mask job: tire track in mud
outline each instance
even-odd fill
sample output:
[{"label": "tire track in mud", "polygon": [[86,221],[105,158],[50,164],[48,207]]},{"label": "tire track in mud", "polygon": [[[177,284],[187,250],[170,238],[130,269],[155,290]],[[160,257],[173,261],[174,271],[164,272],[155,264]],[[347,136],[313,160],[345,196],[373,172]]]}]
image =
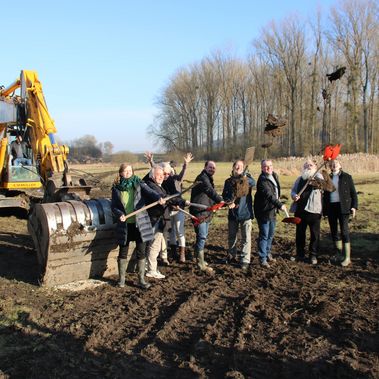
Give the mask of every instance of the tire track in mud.
[{"label": "tire track in mud", "polygon": [[237,328],[239,324],[238,320],[246,305],[246,293],[241,293],[240,288],[248,287],[243,282],[247,280],[243,275],[229,286],[228,281],[218,277],[201,281],[198,288],[188,297],[187,301],[182,303],[177,310],[158,332],[141,351],[141,355],[152,361],[160,362],[170,366],[173,362],[180,367],[190,368],[192,372],[198,375],[206,375],[206,371],[217,361],[227,363],[222,365],[223,369],[220,373],[224,373],[229,366],[229,358],[232,352]]},{"label": "tire track in mud", "polygon": [[[115,312],[114,309],[108,307],[107,313],[112,320],[110,329],[100,321],[100,330],[93,331],[86,342],[86,347],[91,348],[103,347],[104,345],[113,350],[119,350],[131,354],[139,351],[138,346],[142,346],[160,329],[164,323],[166,318],[170,316],[187,296],[185,292],[180,294],[178,298],[175,294],[171,294],[162,287],[158,289],[154,288],[154,293],[143,292],[132,288],[130,292],[126,293],[127,298],[123,301],[118,295],[112,301],[119,310]],[[108,345],[107,338],[111,341]]]},{"label": "tire track in mud", "polygon": [[207,324],[217,319],[218,315],[226,305],[229,299],[225,294],[224,289],[218,285],[218,280],[212,279],[205,283],[200,276],[198,287],[193,289],[193,292],[183,300],[169,318],[161,318],[164,322],[157,331],[157,333],[148,337],[137,346],[141,349],[141,355],[149,359],[169,362],[172,361],[189,361],[188,350],[198,340]]}]

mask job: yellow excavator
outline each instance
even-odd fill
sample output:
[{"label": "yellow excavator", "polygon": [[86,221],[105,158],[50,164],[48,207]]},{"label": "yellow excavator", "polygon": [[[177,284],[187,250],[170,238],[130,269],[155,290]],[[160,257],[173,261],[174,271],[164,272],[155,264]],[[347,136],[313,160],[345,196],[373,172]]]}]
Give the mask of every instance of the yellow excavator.
[{"label": "yellow excavator", "polygon": [[95,277],[107,277],[117,273],[117,248],[113,218],[109,199],[90,199],[90,187],[83,178],[76,178],[69,170],[67,159],[69,151],[68,147],[57,143],[54,137],[57,131],[53,121],[49,114],[43,93],[41,83],[36,72],[23,70],[17,80],[8,86],[0,86],[0,209],[18,207],[29,210],[28,229],[33,239],[40,269],[39,275],[41,284],[52,286]]}]

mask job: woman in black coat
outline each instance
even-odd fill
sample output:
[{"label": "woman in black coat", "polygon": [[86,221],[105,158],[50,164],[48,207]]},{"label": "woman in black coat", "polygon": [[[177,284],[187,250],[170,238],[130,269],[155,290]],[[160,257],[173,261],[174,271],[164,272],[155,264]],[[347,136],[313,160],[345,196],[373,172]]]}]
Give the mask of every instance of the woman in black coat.
[{"label": "woman in black coat", "polygon": [[[330,166],[332,172],[330,176],[336,189],[334,192],[325,192],[324,197],[324,212],[328,217],[332,239],[334,243],[337,254],[333,257],[336,261],[340,262],[343,267],[347,266],[351,263],[350,258],[351,250],[349,230],[349,225],[348,225],[350,213],[354,219],[358,205],[358,200],[356,191],[352,177],[347,173],[343,171],[339,160],[332,160]],[[341,239],[338,234],[338,225],[339,223],[341,234]]]}]

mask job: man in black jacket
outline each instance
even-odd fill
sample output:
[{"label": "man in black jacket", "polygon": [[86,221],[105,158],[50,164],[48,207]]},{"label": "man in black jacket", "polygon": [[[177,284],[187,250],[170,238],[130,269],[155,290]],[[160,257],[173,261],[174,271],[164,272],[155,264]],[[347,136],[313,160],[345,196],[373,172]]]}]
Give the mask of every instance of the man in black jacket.
[{"label": "man in black jacket", "polygon": [[[343,171],[339,160],[333,160],[330,164],[331,172],[332,170],[331,176],[333,183],[336,188],[336,191],[324,194],[325,206],[325,213],[327,214],[331,232],[331,236],[334,243],[337,254],[334,258],[335,260],[340,262],[343,267],[347,266],[351,263],[350,259],[351,249],[348,223],[350,214],[351,214],[354,219],[358,205],[358,200],[356,191],[352,177],[347,173]],[[340,226],[342,241],[338,234],[338,222]],[[342,256],[342,249],[344,254]]]},{"label": "man in black jacket", "polygon": [[285,206],[280,201],[280,185],[278,175],[273,170],[273,164],[271,160],[263,160],[261,163],[261,168],[262,172],[257,181],[257,190],[254,199],[254,212],[259,226],[258,249],[259,257],[262,267],[269,267],[269,262],[274,260],[271,253],[271,248],[276,225],[276,213],[280,210],[284,210]]},{"label": "man in black jacket", "polygon": [[21,135],[17,135],[16,140],[11,143],[10,147],[11,149],[11,153],[13,157],[13,160],[12,164],[16,166],[23,165],[30,166],[32,165],[32,161],[27,155],[27,148],[30,147],[23,139]]},{"label": "man in black jacket", "polygon": [[[215,191],[214,186],[213,176],[216,170],[216,165],[214,161],[207,161],[203,170],[197,177],[195,181],[199,183],[191,190],[191,203],[195,203],[211,207],[216,203],[220,203],[222,201],[222,197]],[[212,217],[212,212],[192,206],[190,208],[190,213],[196,217],[200,218],[203,222],[198,225],[194,225],[196,237],[195,251],[199,267],[202,271],[211,272],[212,270],[204,259],[204,250],[205,244],[208,234],[209,227]]]}]

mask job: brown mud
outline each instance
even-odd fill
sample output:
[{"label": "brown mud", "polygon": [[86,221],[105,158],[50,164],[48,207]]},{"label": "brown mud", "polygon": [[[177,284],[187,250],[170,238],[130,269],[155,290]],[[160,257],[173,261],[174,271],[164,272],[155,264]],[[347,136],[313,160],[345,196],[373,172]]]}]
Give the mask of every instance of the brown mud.
[{"label": "brown mud", "polygon": [[[98,287],[77,292],[45,288],[37,286],[37,266],[31,238],[27,235],[26,222],[22,215],[0,217],[0,378],[206,378],[379,378],[379,331],[378,326],[379,270],[378,257],[362,252],[355,252],[352,266],[344,269],[331,264],[325,250],[321,253],[319,265],[315,267],[302,263],[292,263],[287,259],[293,250],[292,241],[276,239],[274,246],[277,260],[269,269],[261,269],[255,254],[249,273],[245,274],[237,267],[225,264],[227,236],[226,225],[212,225],[205,255],[215,270],[215,275],[209,276],[200,273],[192,261],[182,265],[175,263],[160,270],[168,276],[163,280],[149,280],[154,285],[147,292],[136,288],[136,274],[128,274],[126,287],[121,289],[116,286],[116,278]],[[193,243],[192,228],[188,225],[188,242]],[[379,244],[377,236],[372,235],[373,243]],[[257,229],[255,224],[253,235],[255,239]]]}]

